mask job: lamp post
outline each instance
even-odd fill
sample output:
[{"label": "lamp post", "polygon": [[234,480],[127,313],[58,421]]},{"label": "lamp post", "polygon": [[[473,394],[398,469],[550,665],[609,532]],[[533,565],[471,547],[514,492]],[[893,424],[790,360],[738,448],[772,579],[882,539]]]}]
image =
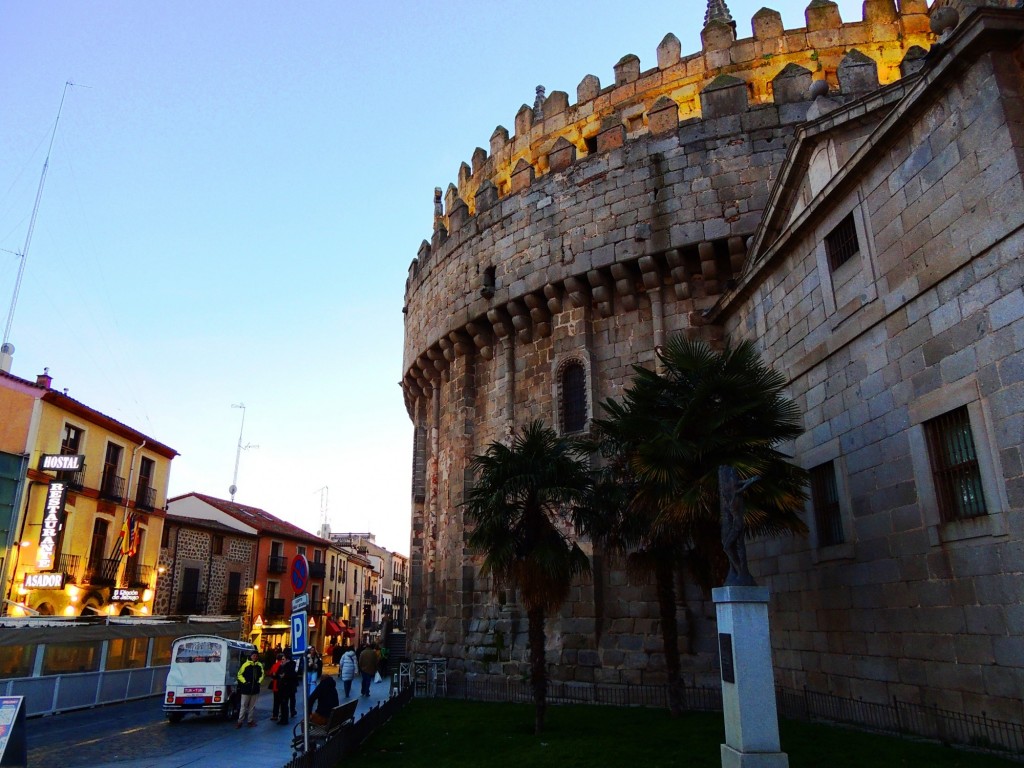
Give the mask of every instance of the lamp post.
[{"label": "lamp post", "polygon": [[253,632],[253,621],[255,601],[259,585],[254,583],[250,590],[250,596],[249,601],[250,605],[249,616],[249,620],[248,624],[249,628],[250,638],[252,638]]}]

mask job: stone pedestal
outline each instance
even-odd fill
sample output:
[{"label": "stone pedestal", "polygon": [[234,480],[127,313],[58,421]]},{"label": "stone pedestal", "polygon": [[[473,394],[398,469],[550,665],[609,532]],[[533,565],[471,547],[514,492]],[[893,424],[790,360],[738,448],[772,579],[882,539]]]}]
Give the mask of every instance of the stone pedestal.
[{"label": "stone pedestal", "polygon": [[769,592],[764,586],[718,587],[711,594],[716,605],[719,636],[726,743],[721,746],[722,768],[788,768],[788,756],[780,750],[778,723],[767,609]]}]

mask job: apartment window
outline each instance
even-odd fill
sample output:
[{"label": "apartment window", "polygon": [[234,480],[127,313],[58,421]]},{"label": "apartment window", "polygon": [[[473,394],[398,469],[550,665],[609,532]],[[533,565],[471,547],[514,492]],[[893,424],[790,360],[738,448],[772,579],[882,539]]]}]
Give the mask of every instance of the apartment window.
[{"label": "apartment window", "polygon": [[842,265],[859,253],[859,246],[853,213],[851,211],[825,238],[825,245],[830,269],[833,273]]},{"label": "apartment window", "polygon": [[170,529],[166,522],[162,528],[161,539],[161,548],[168,548],[170,541]]},{"label": "apartment window", "polygon": [[572,361],[563,367],[559,378],[560,390],[559,402],[561,419],[561,425],[563,433],[571,433],[583,431],[586,425],[587,417],[586,374],[583,365],[577,361]]},{"label": "apartment window", "polygon": [[819,547],[832,546],[844,543],[845,539],[842,522],[838,490],[836,481],[835,466],[831,460],[810,470],[811,494],[816,526],[817,543]]},{"label": "apartment window", "polygon": [[987,514],[975,444],[973,439],[967,406],[963,406],[924,423],[929,458],[939,512],[942,521],[947,522],[983,516]]},{"label": "apartment window", "polygon": [[61,445],[61,454],[66,455],[76,455],[81,453],[82,444],[83,430],[67,423],[64,428],[64,432]]},{"label": "apartment window", "polygon": [[302,556],[306,556],[307,552],[307,550],[305,546],[298,546],[297,549],[297,554]]},{"label": "apartment window", "polygon": [[214,534],[212,540],[212,555],[223,555],[224,543],[224,535]]}]

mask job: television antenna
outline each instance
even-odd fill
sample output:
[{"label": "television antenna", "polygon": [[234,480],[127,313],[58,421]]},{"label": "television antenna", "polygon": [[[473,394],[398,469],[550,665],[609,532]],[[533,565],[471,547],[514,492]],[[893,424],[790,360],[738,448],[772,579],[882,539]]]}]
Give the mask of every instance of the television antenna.
[{"label": "television antenna", "polygon": [[66,81],[51,136],[39,182],[24,244],[21,252],[16,254],[20,259],[15,285],[0,347],[4,352],[13,353],[13,348],[9,343],[11,329],[25,269],[27,258],[35,227],[43,192],[53,145],[68,87],[76,85],[70,81]]},{"label": "television antenna", "polygon": [[237,481],[241,451],[259,447],[258,445],[250,444],[243,444],[243,439],[245,415],[246,407],[244,403],[231,404],[231,408],[237,408],[242,410],[242,418],[236,454],[236,458],[232,483],[229,489],[230,499],[233,503],[237,490]]}]

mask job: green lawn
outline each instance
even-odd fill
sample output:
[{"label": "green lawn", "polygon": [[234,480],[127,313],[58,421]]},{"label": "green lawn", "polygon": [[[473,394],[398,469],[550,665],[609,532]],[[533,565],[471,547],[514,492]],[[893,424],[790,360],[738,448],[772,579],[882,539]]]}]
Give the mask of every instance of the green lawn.
[{"label": "green lawn", "polygon": [[[356,768],[458,768],[462,766],[505,768],[530,768],[534,766],[615,766],[720,768],[719,746],[724,734],[721,714],[690,713],[674,721],[665,710],[578,705],[549,707],[544,735],[536,737],[532,735],[533,706],[520,704],[499,704],[423,699],[415,700],[365,743],[357,756],[345,763]],[[788,753],[792,768],[895,768],[903,766],[921,766],[925,768],[975,768],[1022,765],[990,756],[966,753],[939,746],[820,725],[784,721],[781,728],[783,750]]]}]

